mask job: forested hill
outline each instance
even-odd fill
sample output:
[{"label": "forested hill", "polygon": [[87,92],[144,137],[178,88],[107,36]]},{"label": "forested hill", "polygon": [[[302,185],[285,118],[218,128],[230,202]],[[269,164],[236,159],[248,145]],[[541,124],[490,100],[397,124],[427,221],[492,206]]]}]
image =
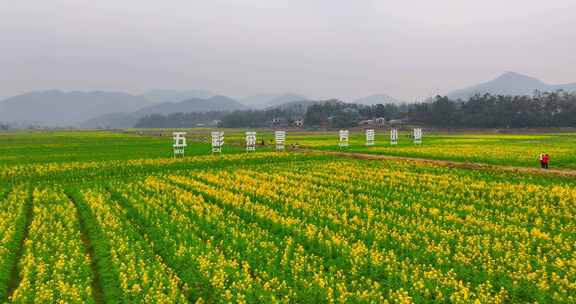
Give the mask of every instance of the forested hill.
[{"label": "forested hill", "polygon": [[412,105],[407,115],[409,121],[426,125],[443,127],[498,128],[552,127],[576,127],[576,93],[572,93],[559,91],[551,93],[537,93],[532,96],[493,95],[489,94],[473,96],[466,102],[445,97],[436,97],[433,102],[416,104]]},{"label": "forested hill", "polygon": [[376,118],[384,117],[388,125],[392,119],[394,124],[403,123],[436,127],[479,128],[576,127],[576,93],[560,92],[550,93],[538,93],[531,96],[487,95],[475,95],[467,101],[457,100],[444,96],[438,96],[430,102],[410,104],[363,105],[343,102],[336,100],[309,102],[306,107],[281,107],[262,110],[241,110],[230,112],[211,112],[203,115],[191,114],[154,115],[143,118],[138,122],[137,127],[192,127],[200,125],[208,125],[237,128],[246,127],[282,127],[295,126],[296,120],[303,119],[305,128],[340,128],[367,125]]}]

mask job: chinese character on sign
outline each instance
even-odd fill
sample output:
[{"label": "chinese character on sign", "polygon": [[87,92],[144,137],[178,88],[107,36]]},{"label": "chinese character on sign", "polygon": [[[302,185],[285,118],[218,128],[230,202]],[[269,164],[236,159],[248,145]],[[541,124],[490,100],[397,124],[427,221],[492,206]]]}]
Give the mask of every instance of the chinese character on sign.
[{"label": "chinese character on sign", "polygon": [[339,146],[342,150],[342,148],[347,148],[349,145],[349,131],[347,130],[340,130],[339,133]]},{"label": "chinese character on sign", "polygon": [[187,147],[186,140],[186,132],[173,132],[173,136],[174,142],[173,146],[174,156],[184,156],[185,152],[185,148]]},{"label": "chinese character on sign", "polygon": [[285,131],[275,131],[275,136],[276,150],[284,150],[285,148],[285,143],[286,135]]},{"label": "chinese character on sign", "polygon": [[422,142],[422,129],[420,128],[415,128],[414,131],[414,143],[417,144],[421,144]]},{"label": "chinese character on sign", "polygon": [[366,146],[372,146],[374,145],[375,137],[375,131],[373,129],[370,129],[366,130]]},{"label": "chinese character on sign", "polygon": [[391,129],[390,137],[391,143],[392,145],[396,145],[398,142],[398,130],[396,129]]},{"label": "chinese character on sign", "polygon": [[245,136],[246,144],[246,151],[255,151],[256,149],[256,140],[257,140],[256,136],[256,132],[246,132],[246,138]]},{"label": "chinese character on sign", "polygon": [[224,144],[224,132],[222,131],[213,131],[212,133],[211,131],[212,143],[212,153],[221,153],[222,151],[222,147]]}]

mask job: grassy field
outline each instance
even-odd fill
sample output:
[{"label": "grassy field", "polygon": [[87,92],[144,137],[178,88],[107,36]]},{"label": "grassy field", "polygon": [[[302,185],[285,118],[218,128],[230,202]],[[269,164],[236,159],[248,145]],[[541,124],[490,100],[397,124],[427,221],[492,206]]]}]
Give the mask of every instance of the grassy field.
[{"label": "grassy field", "polygon": [[[505,134],[455,134],[437,133],[425,134],[422,145],[414,145],[408,132],[401,132],[398,145],[390,145],[388,131],[376,131],[376,146],[366,147],[364,134],[360,131],[351,133],[350,146],[347,151],[364,153],[434,159],[529,167],[538,167],[537,157],[541,153],[548,153],[551,157],[552,168],[562,169],[576,169],[576,134],[570,133],[513,135]],[[19,164],[82,161],[123,160],[142,158],[163,158],[171,156],[171,130],[128,130],[124,132],[68,132],[70,131],[0,133],[0,164]],[[338,135],[336,131],[327,132],[287,131],[287,146],[296,145],[300,147],[323,150],[340,150],[338,146]],[[210,155],[209,136],[210,130],[204,129],[189,129],[187,155]],[[234,129],[225,129],[225,142],[224,153],[234,153],[243,152],[244,130]],[[259,146],[258,151],[273,151],[273,132],[269,130],[258,130],[258,145],[264,140],[265,146]]]},{"label": "grassy field", "polygon": [[[205,130],[191,130],[188,158],[169,158],[171,139],[157,130],[129,130],[125,133],[97,132],[23,132],[0,134],[0,303],[320,303],[575,303],[576,295],[576,182],[569,178],[454,168],[408,161],[353,160],[311,152],[269,152],[270,146],[257,153],[242,153],[242,146],[231,146],[224,155],[210,156]],[[495,146],[518,158],[518,166],[530,163],[510,147],[530,147],[530,140],[548,144],[557,151],[574,143],[572,135],[539,135],[505,136],[469,135],[425,135],[423,146],[415,147],[404,137],[396,148],[382,144],[369,149],[369,153],[415,153],[409,149],[427,150],[428,157],[453,159],[453,145],[477,147],[463,159],[499,164],[507,158],[490,158],[493,153],[479,153]],[[333,149],[337,139],[333,134],[290,133],[288,142],[323,149]],[[227,130],[227,142],[241,144],[241,130]],[[357,134],[352,137],[351,151],[368,152],[361,146],[363,137]],[[558,156],[566,168],[571,168],[568,158]],[[270,132],[261,132],[268,144]]]},{"label": "grassy field", "polygon": [[[538,156],[542,153],[548,153],[551,157],[551,164],[553,168],[566,169],[576,169],[576,134],[566,133],[555,134],[519,135],[497,134],[443,134],[439,133],[425,134],[422,144],[418,145],[414,144],[406,131],[401,133],[398,145],[390,145],[389,133],[377,133],[375,146],[365,147],[365,136],[359,132],[353,134],[350,139],[350,146],[347,150],[353,152],[445,160],[482,163],[498,165],[533,167],[539,167]],[[334,134],[311,137],[301,136],[292,139],[298,141],[301,145],[319,149],[334,150],[340,150],[337,144],[338,136],[335,131]]]},{"label": "grassy field", "polygon": [[[551,157],[551,167],[558,169],[576,169],[576,133],[520,134],[466,133],[425,133],[422,145],[415,145],[410,137],[411,133],[407,131],[400,132],[400,138],[397,145],[390,145],[389,130],[376,130],[376,144],[371,147],[365,147],[365,136],[363,131],[352,131],[350,135],[350,146],[346,151],[353,152],[432,159],[490,164],[497,165],[533,167],[539,167],[538,156],[542,153],[548,153]],[[292,131],[287,132],[286,142],[288,146],[294,145],[305,148],[324,150],[341,150],[338,146],[338,131]],[[224,129],[227,142],[239,146],[243,144],[245,130],[233,129]],[[268,150],[272,149],[273,141],[273,132],[269,130],[258,130],[258,142],[264,141]],[[197,141],[206,141],[210,130],[204,129],[194,129],[189,131],[192,137]],[[143,133],[150,135],[159,135],[168,136],[171,130],[132,130],[133,134]]]},{"label": "grassy field", "polygon": [[[74,131],[34,132],[18,131],[7,133],[0,133],[0,165],[25,164],[35,163],[96,161],[159,158],[165,158],[172,156],[172,136],[167,133],[162,136],[144,136],[131,132],[85,131]],[[188,155],[207,155],[211,153],[211,147],[204,142],[197,142],[206,140],[205,136],[200,136],[188,142],[189,147],[185,150]],[[224,153],[234,153],[243,151],[243,147],[225,144]]]}]

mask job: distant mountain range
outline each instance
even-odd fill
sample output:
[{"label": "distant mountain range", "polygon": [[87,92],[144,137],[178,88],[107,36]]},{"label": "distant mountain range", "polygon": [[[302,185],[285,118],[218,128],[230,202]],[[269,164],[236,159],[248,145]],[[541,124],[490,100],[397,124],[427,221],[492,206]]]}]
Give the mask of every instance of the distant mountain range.
[{"label": "distant mountain range", "polygon": [[[71,126],[87,128],[124,128],[133,126],[143,116],[154,114],[161,114],[165,115],[178,112],[189,112],[227,111],[251,109],[268,109],[275,108],[288,109],[296,114],[304,113],[307,108],[315,102],[304,96],[293,93],[258,95],[236,99],[214,94],[205,90],[152,90],[140,95],[133,95],[122,92],[92,91],[93,92],[49,90],[28,93],[0,100],[0,122],[23,126],[36,125],[54,127],[66,127]],[[447,95],[454,99],[467,99],[473,95],[486,93],[506,95],[531,95],[537,90],[542,92],[562,90],[576,92],[576,83],[554,85],[546,83],[536,78],[512,72],[508,72],[490,81],[451,92]],[[405,102],[381,93],[353,100],[352,103],[367,105],[382,104],[401,104]]]},{"label": "distant mountain range", "polygon": [[121,128],[132,127],[141,118],[148,115],[157,114],[166,115],[174,113],[208,112],[211,111],[228,111],[249,109],[247,107],[232,99],[224,96],[214,96],[206,99],[194,98],[177,102],[164,102],[151,105],[130,113],[115,113],[102,115],[81,123],[81,127],[86,128]]},{"label": "distant mountain range", "polygon": [[158,89],[154,89],[146,92],[141,96],[153,103],[170,102],[177,102],[195,98],[206,99],[217,95],[207,90],[180,90]]},{"label": "distant mountain range", "polygon": [[76,91],[66,92],[55,90],[50,91],[32,92],[8,98],[3,100],[0,109],[0,121],[55,126],[72,126],[91,118],[112,112],[132,112],[147,106],[151,103],[148,100],[142,97],[120,92],[105,92],[101,91],[87,92]]},{"label": "distant mountain range", "polygon": [[[131,127],[141,117],[152,114],[168,114],[178,112],[203,112],[248,109],[244,105],[230,98],[223,96],[212,96],[204,99],[200,98],[191,98],[184,100],[177,100],[185,97],[191,93],[201,91],[163,91],[157,90],[150,94],[136,96],[121,92],[107,92],[97,91],[91,92],[50,90],[34,92],[24,94],[8,98],[0,102],[0,121],[20,125],[33,125],[55,127],[63,127],[76,126],[87,128],[107,127],[116,128]],[[158,102],[164,98],[175,99],[175,102]],[[149,96],[153,101],[144,97]]]},{"label": "distant mountain range", "polygon": [[136,115],[143,116],[153,114],[163,114],[163,115],[180,112],[186,113],[191,112],[203,112],[214,111],[231,110],[229,111],[247,109],[247,107],[235,100],[224,96],[215,96],[205,99],[195,98],[177,102],[165,102],[146,107],[135,112]]},{"label": "distant mountain range", "polygon": [[388,95],[384,94],[375,94],[377,95],[372,95],[357,99],[352,102],[355,103],[365,105],[387,104],[396,104],[396,105],[405,103],[407,102],[392,97]]},{"label": "distant mountain range", "polygon": [[546,92],[550,92],[559,90],[570,91],[576,91],[576,83],[564,84],[548,84],[536,78],[513,72],[506,72],[493,80],[454,91],[448,94],[448,97],[455,99],[461,99],[465,100],[475,95],[488,93],[498,95],[532,95],[535,91]]},{"label": "distant mountain range", "polygon": [[259,95],[240,99],[242,103],[229,97],[216,95],[204,90],[153,90],[139,96],[118,92],[81,92],[77,91],[69,92],[52,90],[27,93],[12,97],[0,102],[0,121],[22,126],[34,125],[52,127],[111,128],[126,128],[134,126],[139,119],[145,116],[156,114],[166,115],[179,112],[183,113],[217,111],[228,111],[252,109],[267,109],[278,108],[293,111],[295,115],[303,115],[309,105],[315,103],[304,96],[290,93],[274,95]]},{"label": "distant mountain range", "polygon": [[306,97],[301,95],[290,93],[285,93],[280,95],[268,94],[264,94],[245,97],[239,99],[239,102],[247,106],[255,108],[266,108],[293,102],[305,101],[310,100]]}]

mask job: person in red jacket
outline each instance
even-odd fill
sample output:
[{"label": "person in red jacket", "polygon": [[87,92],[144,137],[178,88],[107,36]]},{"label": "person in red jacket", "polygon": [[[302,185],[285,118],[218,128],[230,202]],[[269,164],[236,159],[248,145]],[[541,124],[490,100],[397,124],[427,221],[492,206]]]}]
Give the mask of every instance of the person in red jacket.
[{"label": "person in red jacket", "polygon": [[545,169],[548,169],[549,168],[549,164],[550,158],[548,154],[545,154],[543,157],[543,164]]}]

